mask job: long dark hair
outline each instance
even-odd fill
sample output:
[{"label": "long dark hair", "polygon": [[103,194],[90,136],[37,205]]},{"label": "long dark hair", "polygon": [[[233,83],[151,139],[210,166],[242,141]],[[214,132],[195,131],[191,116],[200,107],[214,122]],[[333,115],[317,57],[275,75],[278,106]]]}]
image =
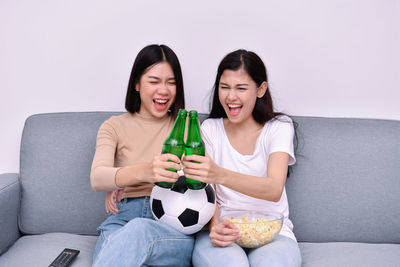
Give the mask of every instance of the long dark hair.
[{"label": "long dark hair", "polygon": [[[243,68],[259,87],[264,81],[268,83],[268,79],[267,70],[262,60],[258,55],[251,51],[240,49],[226,55],[222,60],[218,67],[216,79],[213,87],[212,104],[209,118],[227,118],[227,115],[219,100],[219,85],[221,76],[225,70],[230,70],[235,71]],[[252,114],[253,118],[259,123],[264,125],[265,123],[282,115],[287,115],[283,113],[274,111],[274,107],[271,95],[268,86],[263,97],[257,99]],[[298,140],[297,133],[297,123],[291,118],[294,127],[295,135],[295,152],[297,149]],[[288,177],[291,168],[289,167],[288,172]],[[287,122],[286,120],[282,120],[283,122]]]},{"label": "long dark hair", "polygon": [[171,48],[165,45],[159,45],[153,44],[145,47],[139,52],[135,60],[132,68],[127,90],[125,102],[125,107],[128,112],[132,113],[139,112],[141,104],[140,94],[135,90],[135,86],[139,83],[142,76],[149,66],[162,62],[168,62],[172,69],[175,77],[176,87],[176,93],[175,100],[170,109],[171,116],[175,118],[177,116],[179,109],[184,109],[185,105],[184,100],[184,92],[183,81],[180,63],[176,55]]}]

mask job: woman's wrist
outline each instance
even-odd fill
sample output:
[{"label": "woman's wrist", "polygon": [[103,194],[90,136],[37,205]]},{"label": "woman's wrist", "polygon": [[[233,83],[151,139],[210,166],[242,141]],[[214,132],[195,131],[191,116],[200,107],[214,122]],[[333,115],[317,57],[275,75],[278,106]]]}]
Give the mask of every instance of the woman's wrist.
[{"label": "woman's wrist", "polygon": [[211,219],[208,226],[208,227],[211,232],[212,227],[213,227],[218,224],[219,224],[220,220],[219,219],[219,215],[216,215],[219,214],[219,210],[218,209]]},{"label": "woman's wrist", "polygon": [[148,182],[148,177],[152,176],[150,164],[148,163],[141,163],[139,164],[122,167],[117,171],[115,178],[115,183],[117,187],[122,188],[129,186],[133,186],[136,184],[144,182]]},{"label": "woman's wrist", "polygon": [[119,182],[117,176],[118,178],[118,173],[122,168],[123,167],[119,168],[118,169],[115,174],[114,181],[115,185],[117,190],[125,188],[122,186],[120,186]]},{"label": "woman's wrist", "polygon": [[150,163],[141,163],[141,164],[136,167],[137,168],[132,169],[132,173],[136,174],[135,175],[135,179],[136,181],[141,183],[144,182],[149,182],[149,177],[151,177],[153,175]]},{"label": "woman's wrist", "polygon": [[227,177],[227,170],[223,168],[218,166],[217,168],[216,183],[216,184],[225,185],[225,177]]},{"label": "woman's wrist", "polygon": [[217,220],[211,220],[209,224],[208,223],[208,228],[211,233],[212,228],[219,223],[218,222]]}]

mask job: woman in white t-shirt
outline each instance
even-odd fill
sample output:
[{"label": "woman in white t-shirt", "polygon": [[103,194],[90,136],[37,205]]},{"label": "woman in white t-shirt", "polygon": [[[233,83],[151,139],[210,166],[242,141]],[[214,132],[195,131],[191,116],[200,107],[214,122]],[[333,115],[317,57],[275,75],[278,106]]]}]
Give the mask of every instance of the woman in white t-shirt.
[{"label": "woman in white t-shirt", "polygon": [[[209,231],[202,231],[197,234],[192,260],[194,266],[240,266],[301,266],[301,254],[295,237],[292,231],[293,225],[289,218],[288,204],[285,188],[288,166],[295,163],[293,143],[294,129],[292,121],[288,116],[274,112],[271,95],[268,89],[268,83],[265,65],[255,53],[244,50],[237,50],[225,56],[219,65],[214,88],[212,107],[209,118],[202,123],[202,133],[208,155],[204,157],[195,155],[185,156],[183,161],[185,176],[210,184],[215,184],[217,201],[217,210],[209,225]],[[277,213],[283,215],[284,222],[280,233],[272,242],[256,249],[244,249],[234,243],[240,236],[238,228],[230,221],[220,219],[233,210],[240,210],[244,213],[251,211],[261,211],[267,213]]]}]

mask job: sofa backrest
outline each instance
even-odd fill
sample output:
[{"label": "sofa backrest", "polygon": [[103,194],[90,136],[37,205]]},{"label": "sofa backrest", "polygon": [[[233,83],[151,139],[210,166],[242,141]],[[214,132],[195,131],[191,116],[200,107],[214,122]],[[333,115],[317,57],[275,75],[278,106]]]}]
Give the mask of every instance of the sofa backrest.
[{"label": "sofa backrest", "polygon": [[[299,241],[319,242],[338,241],[400,243],[400,175],[400,121],[357,119],[345,119],[302,117],[293,117],[298,124],[298,147],[296,153],[297,163],[292,167],[286,186],[290,209],[290,217],[294,224],[294,231]],[[32,234],[51,232],[66,232],[82,234],[95,234],[95,230],[105,218],[104,193],[91,190],[89,174],[95,149],[96,135],[100,124],[110,117],[120,113],[102,112],[77,112],[33,115],[26,120],[21,145],[21,153],[20,172],[22,188],[22,194],[19,224],[22,232]],[[206,114],[199,114],[201,122],[206,118]]]},{"label": "sofa backrest", "polygon": [[118,113],[102,112],[77,112],[75,113],[58,113],[33,115],[26,120],[21,141],[20,162],[20,173],[22,190],[19,223],[20,231],[29,234],[35,234],[51,232],[64,232],[82,234],[95,234],[97,228],[106,216],[104,205],[105,193],[92,191],[90,183],[90,170],[95,148],[97,132],[101,124],[112,115]]},{"label": "sofa backrest", "polygon": [[295,234],[299,241],[321,242],[336,241],[400,243],[400,121],[366,119],[293,117],[298,124],[298,148],[296,154],[297,161],[293,168],[286,185],[290,210],[290,217],[293,221]]}]

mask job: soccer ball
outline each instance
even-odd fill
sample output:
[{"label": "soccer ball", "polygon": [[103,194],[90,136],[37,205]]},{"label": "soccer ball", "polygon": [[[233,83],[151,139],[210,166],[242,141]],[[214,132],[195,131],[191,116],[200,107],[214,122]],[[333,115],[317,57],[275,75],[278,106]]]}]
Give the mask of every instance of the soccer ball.
[{"label": "soccer ball", "polygon": [[213,187],[208,184],[205,188],[198,190],[192,190],[187,188],[185,176],[181,176],[171,189],[163,188],[158,186],[154,186],[152,191],[150,200],[152,212],[156,220],[167,224],[185,234],[192,234],[201,230],[210,220],[214,214],[216,202],[215,199],[215,193]]}]

